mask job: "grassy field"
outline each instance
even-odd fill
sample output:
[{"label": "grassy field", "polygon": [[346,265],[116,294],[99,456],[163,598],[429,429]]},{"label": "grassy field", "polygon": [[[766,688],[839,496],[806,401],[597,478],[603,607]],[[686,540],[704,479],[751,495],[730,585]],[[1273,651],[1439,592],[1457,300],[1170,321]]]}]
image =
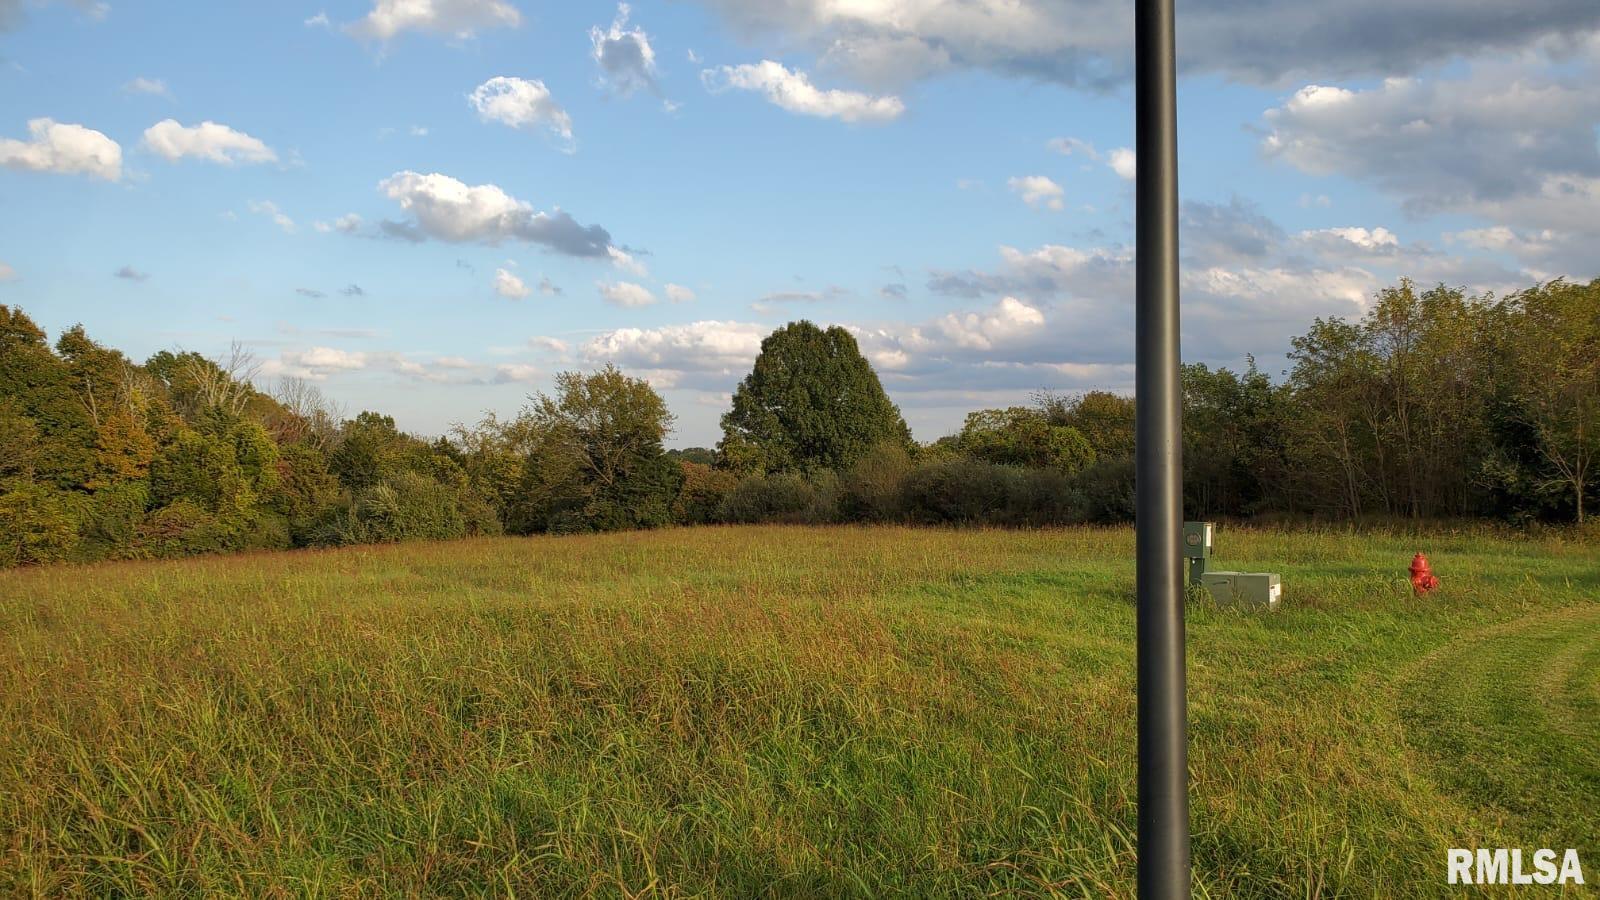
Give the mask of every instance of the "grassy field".
[{"label": "grassy field", "polygon": [[[1035,532],[769,527],[460,542],[0,573],[0,894],[119,896],[928,896],[997,894],[1131,897],[1134,863],[1131,531],[1083,529]],[[1189,638],[1196,894],[1218,897],[1443,896],[1446,847],[1579,847],[1591,887],[1600,872],[1600,547],[1564,539],[1510,540],[1473,533],[1422,538],[1229,530],[1219,535],[1220,564],[1282,571],[1287,606],[1272,616],[1192,603]],[[1414,550],[1427,550],[1445,586],[1437,597],[1413,599],[1404,572]]]}]

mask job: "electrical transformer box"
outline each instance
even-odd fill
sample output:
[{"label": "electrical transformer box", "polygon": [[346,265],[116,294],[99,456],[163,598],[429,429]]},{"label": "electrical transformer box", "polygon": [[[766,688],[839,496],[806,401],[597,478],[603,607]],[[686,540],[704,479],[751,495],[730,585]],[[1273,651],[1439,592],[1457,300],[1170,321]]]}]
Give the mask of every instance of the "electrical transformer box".
[{"label": "electrical transformer box", "polygon": [[1280,576],[1275,573],[1253,573],[1222,571],[1206,571],[1200,577],[1201,584],[1209,590],[1218,603],[1232,603],[1275,610],[1281,601],[1282,589]]}]

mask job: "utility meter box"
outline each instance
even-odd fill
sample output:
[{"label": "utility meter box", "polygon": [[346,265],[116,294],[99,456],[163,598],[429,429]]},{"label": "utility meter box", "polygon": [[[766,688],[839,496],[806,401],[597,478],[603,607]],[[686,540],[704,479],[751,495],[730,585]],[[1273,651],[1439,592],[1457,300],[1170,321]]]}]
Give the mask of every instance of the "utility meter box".
[{"label": "utility meter box", "polygon": [[1200,583],[1210,591],[1214,599],[1220,603],[1230,603],[1273,610],[1277,608],[1281,600],[1282,590],[1280,575],[1273,573],[1250,573],[1226,571],[1207,571],[1200,576]]},{"label": "utility meter box", "polygon": [[1212,554],[1214,526],[1209,522],[1185,522],[1183,528],[1183,540],[1182,555],[1187,558],[1209,558]]},{"label": "utility meter box", "polygon": [[1190,521],[1183,524],[1181,555],[1188,560],[1188,576],[1190,584],[1199,584],[1206,569],[1207,561],[1212,554],[1214,529],[1213,523],[1207,522]]}]

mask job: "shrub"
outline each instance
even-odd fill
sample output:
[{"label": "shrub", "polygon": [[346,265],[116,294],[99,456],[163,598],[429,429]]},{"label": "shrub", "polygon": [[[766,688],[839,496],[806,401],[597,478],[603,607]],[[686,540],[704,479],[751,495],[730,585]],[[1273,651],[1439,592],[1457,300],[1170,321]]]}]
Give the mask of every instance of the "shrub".
[{"label": "shrub", "polygon": [[138,557],[167,557],[219,552],[230,548],[231,528],[214,514],[193,500],[185,498],[177,500],[149,514],[135,530],[129,554]]},{"label": "shrub", "polygon": [[901,519],[904,515],[903,492],[905,479],[913,466],[912,460],[904,448],[894,445],[877,445],[842,475],[840,487],[840,516],[850,520],[882,522]]},{"label": "shrub", "polygon": [[41,485],[24,483],[0,496],[0,566],[6,567],[50,562],[63,559],[77,542],[77,531],[69,505],[63,493]]},{"label": "shrub", "polygon": [[1088,520],[1107,524],[1132,521],[1135,511],[1135,464],[1132,457],[1102,460],[1080,473],[1076,480],[1082,497],[1084,517]]},{"label": "shrub", "polygon": [[431,478],[411,472],[403,472],[362,492],[351,510],[347,543],[392,542],[413,539],[446,539],[466,535],[467,525],[456,497],[448,488]]},{"label": "shrub", "polygon": [[143,480],[118,483],[96,491],[83,506],[79,527],[85,546],[80,549],[90,558],[102,558],[126,555],[126,548],[131,545],[148,508],[150,496],[149,484]]},{"label": "shrub", "polygon": [[685,461],[681,463],[683,474],[683,484],[673,505],[673,520],[682,524],[705,524],[717,521],[722,504],[738,484],[738,478],[733,473],[696,462]]},{"label": "shrub", "polygon": [[735,523],[780,522],[797,524],[812,522],[818,511],[819,495],[815,486],[801,475],[791,473],[768,476],[753,476],[742,480],[728,495],[722,504],[718,517],[721,521]]},{"label": "shrub", "polygon": [[903,499],[909,518],[922,523],[1003,524],[1009,518],[1023,478],[1021,470],[977,460],[960,458],[935,461],[921,465],[911,471],[906,478]]}]

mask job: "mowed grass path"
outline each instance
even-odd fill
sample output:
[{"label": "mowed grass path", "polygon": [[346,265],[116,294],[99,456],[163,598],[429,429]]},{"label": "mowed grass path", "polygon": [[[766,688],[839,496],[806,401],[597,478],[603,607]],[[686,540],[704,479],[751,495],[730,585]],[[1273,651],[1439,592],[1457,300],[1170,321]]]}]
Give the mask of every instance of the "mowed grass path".
[{"label": "mowed grass path", "polygon": [[[762,527],[443,543],[0,573],[0,894],[28,896],[979,896],[995,894],[1132,897],[1135,853],[1132,532],[1124,529],[1026,532]],[[1189,636],[1196,892],[1217,897],[1443,896],[1446,847],[1580,847],[1591,885],[1600,878],[1600,571],[1595,544],[1456,536],[1416,538],[1231,530],[1219,535],[1220,566],[1281,570],[1287,607],[1271,616],[1193,603]],[[1412,599],[1403,571],[1416,549],[1427,550],[1445,584],[1437,598]]]}]

